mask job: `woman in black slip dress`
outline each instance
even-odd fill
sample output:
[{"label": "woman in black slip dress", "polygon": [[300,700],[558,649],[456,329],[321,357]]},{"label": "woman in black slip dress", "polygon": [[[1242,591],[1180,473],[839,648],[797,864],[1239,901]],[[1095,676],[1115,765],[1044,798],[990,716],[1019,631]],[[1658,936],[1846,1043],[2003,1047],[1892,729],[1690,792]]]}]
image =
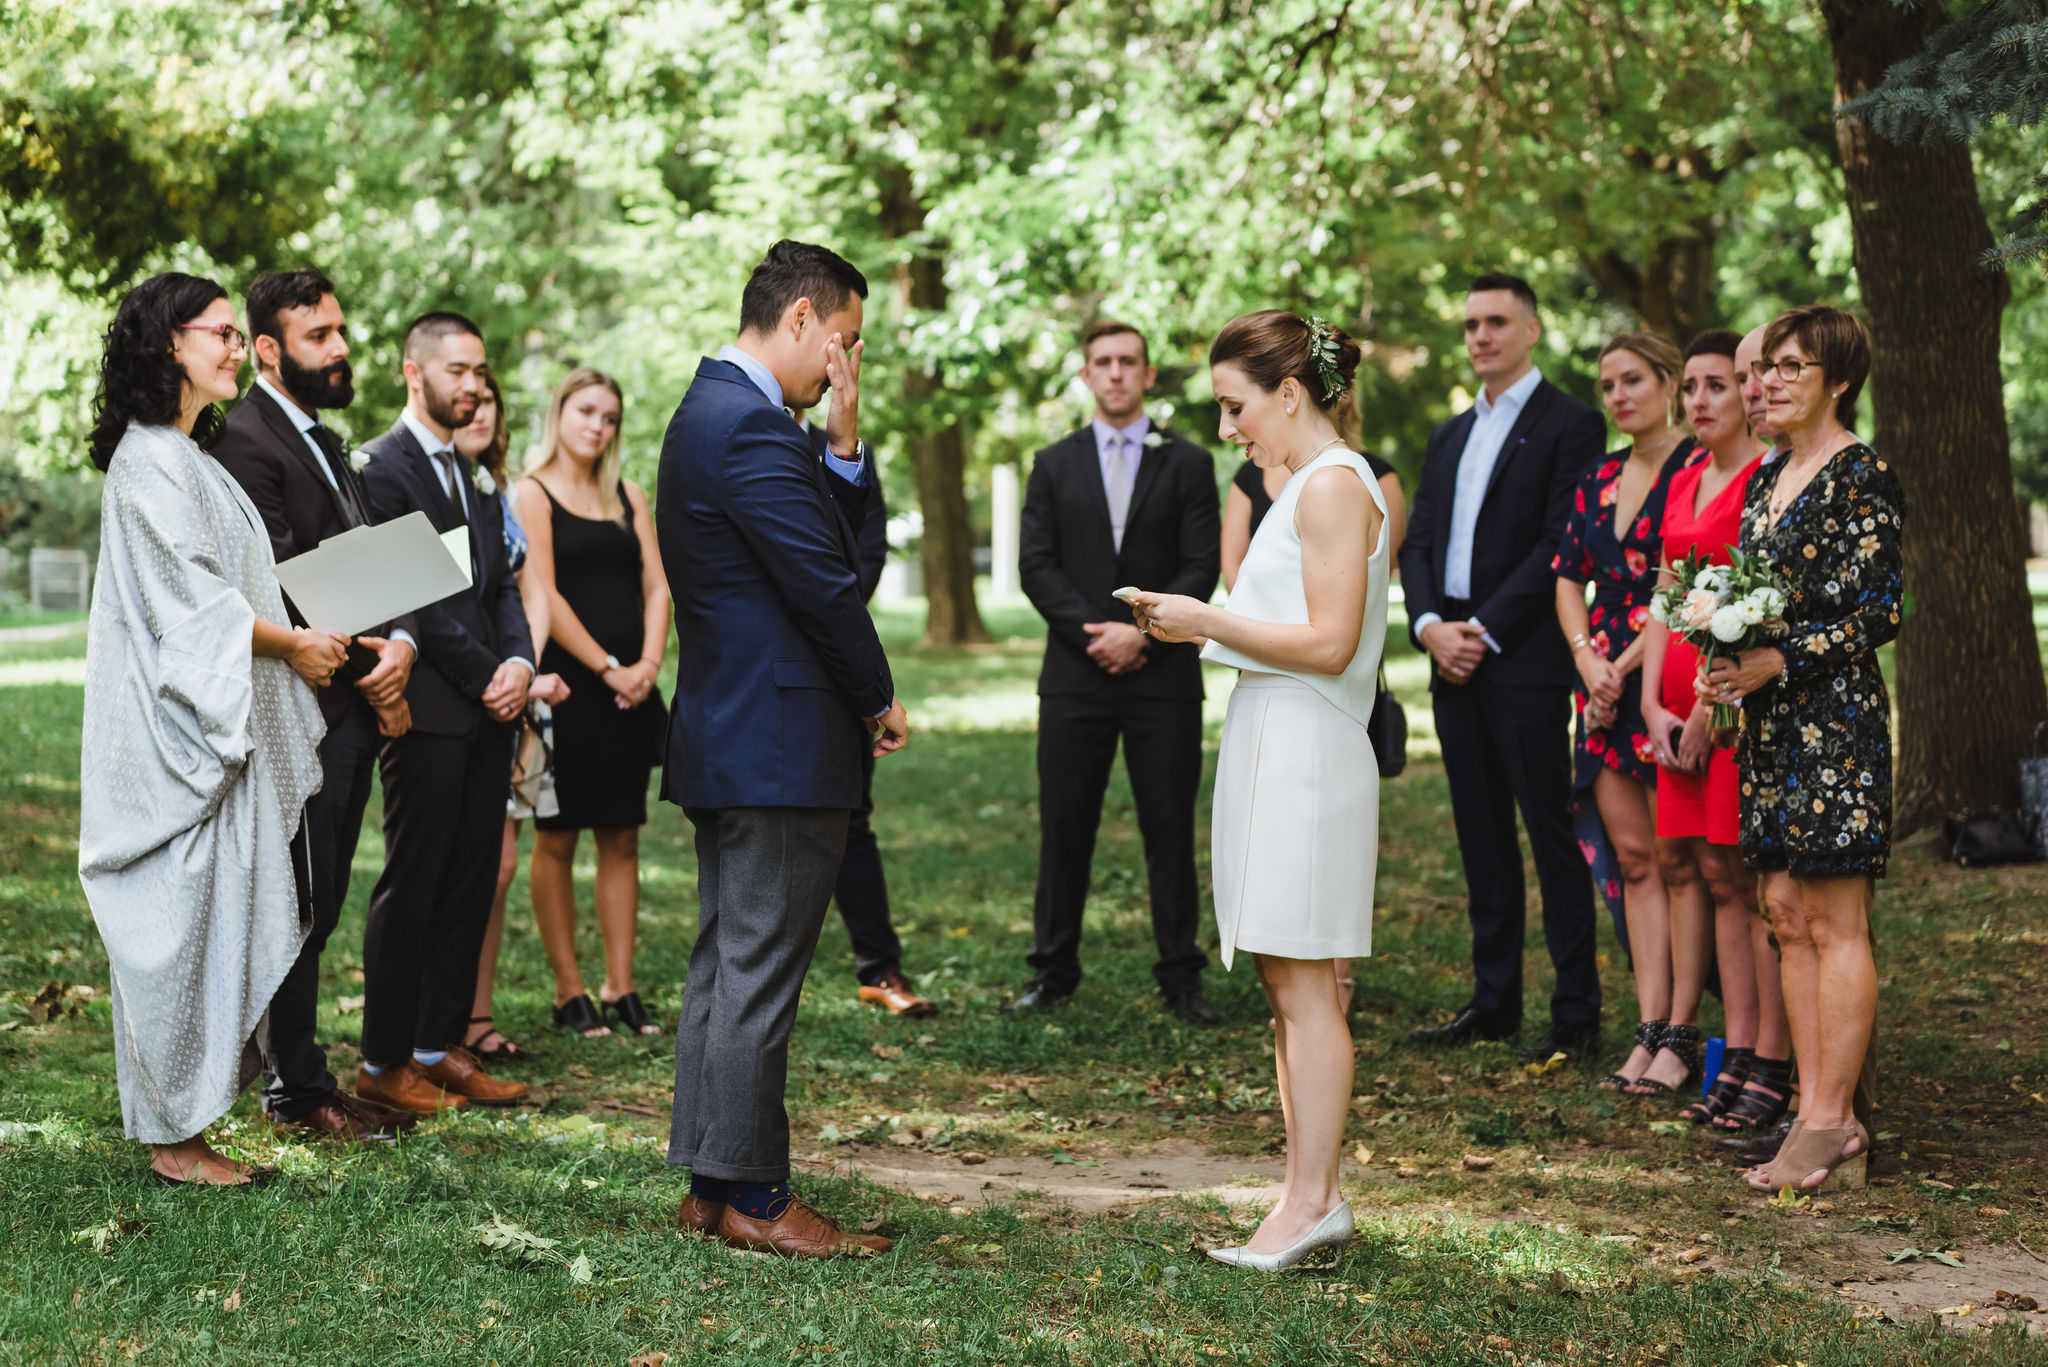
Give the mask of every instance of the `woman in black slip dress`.
[{"label": "woman in black slip dress", "polygon": [[[519,487],[520,516],[528,534],[530,562],[549,591],[550,635],[539,668],[562,675],[570,694],[553,712],[556,816],[537,817],[530,876],[536,922],[555,977],[555,1024],[590,1037],[609,1033],[608,1017],[632,1034],[659,1033],[633,984],[639,892],[638,833],[645,823],[648,774],[659,756],[666,720],[655,684],[668,634],[669,597],[646,498],[637,486],[619,477],[622,397],[615,381],[595,370],[579,367],[557,386],[540,444]],[[593,903],[605,950],[605,974],[596,1005],[589,998],[576,957],[573,863],[581,831],[591,830],[598,853]]]}]

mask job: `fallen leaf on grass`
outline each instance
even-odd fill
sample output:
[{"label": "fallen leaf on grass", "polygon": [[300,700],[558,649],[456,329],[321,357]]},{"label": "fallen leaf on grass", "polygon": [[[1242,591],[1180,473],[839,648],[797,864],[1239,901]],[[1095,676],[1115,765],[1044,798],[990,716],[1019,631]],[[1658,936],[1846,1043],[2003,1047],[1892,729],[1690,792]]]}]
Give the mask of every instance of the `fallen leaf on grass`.
[{"label": "fallen leaf on grass", "polygon": [[1374,1151],[1361,1143],[1354,1150],[1354,1158],[1361,1166],[1370,1166],[1374,1156]]},{"label": "fallen leaf on grass", "polygon": [[1540,1063],[1531,1063],[1523,1065],[1523,1070],[1528,1074],[1540,1076],[1562,1067],[1568,1060],[1568,1055],[1561,1051],[1554,1053],[1546,1060]]},{"label": "fallen leaf on grass", "polygon": [[566,1266],[572,1281],[579,1284],[587,1284],[592,1280],[593,1272],[587,1254],[580,1254]]},{"label": "fallen leaf on grass", "polygon": [[1941,1308],[1936,1311],[1937,1315],[1964,1317],[1973,1314],[1977,1307],[1971,1303],[1965,1303],[1959,1305]]},{"label": "fallen leaf on grass", "polygon": [[339,1014],[353,1014],[361,1011],[365,1004],[365,996],[343,996],[338,998],[336,1002],[336,1009]]},{"label": "fallen leaf on grass", "polygon": [[988,1160],[988,1155],[979,1151],[970,1150],[959,1153],[958,1160],[964,1165],[978,1165],[985,1164]]},{"label": "fallen leaf on grass", "polygon": [[138,1233],[146,1227],[146,1222],[134,1219],[121,1219],[117,1217],[104,1224],[75,1231],[71,1236],[73,1242],[90,1243],[95,1253],[104,1254],[115,1240],[121,1237]]},{"label": "fallen leaf on grass", "polygon": [[1054,1163],[1060,1165],[1083,1166],[1102,1166],[1097,1162],[1077,1159],[1064,1149],[1054,1148],[1051,1157]]},{"label": "fallen leaf on grass", "polygon": [[1708,1249],[1695,1247],[1687,1249],[1676,1255],[1675,1262],[1682,1266],[1688,1266],[1698,1262],[1708,1256]]},{"label": "fallen leaf on grass", "polygon": [[1768,1204],[1787,1209],[1795,1209],[1810,1204],[1811,1197],[1798,1193],[1791,1186],[1781,1189]]},{"label": "fallen leaf on grass", "polygon": [[656,1351],[629,1357],[627,1367],[665,1367],[669,1356],[664,1352]]},{"label": "fallen leaf on grass", "polygon": [[2011,1212],[2007,1209],[1994,1206],[1984,1206],[1978,1210],[1979,1215],[1986,1218],[1995,1218],[2005,1216]]},{"label": "fallen leaf on grass", "polygon": [[853,1139],[854,1135],[842,1130],[834,1124],[828,1122],[820,1128],[818,1137],[821,1142],[833,1144],[847,1143]]},{"label": "fallen leaf on grass", "polygon": [[2034,1296],[2015,1293],[2004,1290],[1996,1290],[1994,1297],[1995,1302],[2005,1308],[2017,1311],[2032,1312],[2039,1308],[2039,1303]]},{"label": "fallen leaf on grass", "polygon": [[1489,1170],[1494,1166],[1497,1160],[1493,1157],[1468,1154],[1462,1157],[1460,1161],[1462,1169],[1469,1171],[1481,1172]]},{"label": "fallen leaf on grass", "polygon": [[878,1058],[886,1060],[893,1060],[901,1057],[904,1051],[901,1047],[878,1042],[871,1046],[871,1052]]},{"label": "fallen leaf on grass", "polygon": [[1422,1175],[1421,1169],[1406,1165],[1401,1165],[1394,1168],[1395,1176],[1403,1178],[1414,1178]]},{"label": "fallen leaf on grass", "polygon": [[241,1286],[239,1281],[237,1285],[221,1303],[221,1308],[224,1313],[237,1313],[242,1306],[242,1297]]},{"label": "fallen leaf on grass", "polygon": [[1960,1256],[1947,1251],[1926,1251],[1912,1246],[1893,1251],[1888,1254],[1889,1261],[1894,1264],[1916,1259],[1926,1259],[1939,1262],[1951,1267],[1960,1267],[1965,1266]]},{"label": "fallen leaf on grass", "polygon": [[1692,1132],[1694,1127],[1687,1122],[1674,1120],[1651,1121],[1648,1127],[1653,1133],[1663,1135],[1680,1135]]}]

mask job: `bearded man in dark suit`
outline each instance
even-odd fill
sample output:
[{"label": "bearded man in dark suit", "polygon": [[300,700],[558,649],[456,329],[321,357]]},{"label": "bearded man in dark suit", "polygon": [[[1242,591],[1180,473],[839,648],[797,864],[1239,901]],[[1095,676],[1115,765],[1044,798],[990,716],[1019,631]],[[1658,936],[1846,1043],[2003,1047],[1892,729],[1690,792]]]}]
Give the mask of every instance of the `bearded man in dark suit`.
[{"label": "bearded man in dark suit", "polygon": [[1571,827],[1570,694],[1575,671],[1555,611],[1556,577],[1550,566],[1565,528],[1578,476],[1602,454],[1605,425],[1599,414],[1567,396],[1535,370],[1530,356],[1542,330],[1534,290],[1518,277],[1492,272],[1471,282],[1464,318],[1465,346],[1483,390],[1472,408],[1435,429],[1428,446],[1399,563],[1412,636],[1433,661],[1432,698],[1468,889],[1475,981],[1472,997],[1447,1024],[1414,1032],[1418,1044],[1459,1044],[1516,1037],[1522,1019],[1525,884],[1514,818],[1518,806],[1538,871],[1546,941],[1556,974],[1548,1032],[1522,1056],[1535,1062],[1596,1048],[1601,995],[1596,963],[1593,889]]},{"label": "bearded man in dark suit", "polygon": [[1158,959],[1153,974],[1169,1011],[1187,1023],[1210,1026],[1217,1021],[1200,988],[1206,956],[1196,943],[1199,908],[1195,861],[1195,804],[1200,781],[1203,688],[1197,646],[1156,642],[1136,630],[1129,607],[1110,596],[1121,585],[1209,599],[1220,575],[1220,516],[1213,459],[1203,447],[1152,427],[1143,409],[1145,392],[1156,379],[1144,337],[1128,324],[1104,321],[1084,335],[1082,377],[1096,398],[1092,423],[1035,455],[1022,513],[1019,557],[1022,587],[1048,625],[1037,734],[1041,847],[1028,986],[1005,1010],[1024,1013],[1069,1000],[1079,984],[1081,924],[1105,790],[1121,739],[1144,845]]},{"label": "bearded man in dark suit", "polygon": [[469,561],[470,585],[416,613],[420,657],[405,691],[413,729],[385,743],[381,756],[386,864],[372,895],[365,934],[365,1000],[358,1094],[395,1109],[426,1113],[473,1104],[510,1105],[526,1096],[526,1085],[489,1077],[463,1043],[474,996],[478,958],[496,887],[510,777],[514,723],[525,707],[535,652],[505,542],[503,505],[493,484],[454,448],[453,434],[471,419],[484,390],[485,352],[477,325],[460,315],[436,312],[415,319],[405,335],[403,364],[409,402],[390,430],[365,444],[364,480],[377,522],[423,511],[439,534],[456,533]]},{"label": "bearded man in dark suit", "polygon": [[[263,1107],[274,1123],[301,1136],[376,1139],[417,1119],[364,1101],[338,1085],[315,1036],[320,956],[339,919],[372,780],[379,738],[403,735],[411,725],[404,693],[417,654],[410,616],[355,639],[344,667],[316,693],[327,729],[320,747],[324,783],[305,805],[302,868],[313,921],[297,961],[269,1005]],[[322,541],[371,522],[368,499],[339,435],[320,422],[322,411],[345,408],[354,400],[346,321],[331,282],[316,269],[261,274],[247,291],[247,321],[258,381],[229,413],[211,454],[245,489],[262,517],[279,563],[317,547]],[[305,622],[286,599],[294,624]]]}]

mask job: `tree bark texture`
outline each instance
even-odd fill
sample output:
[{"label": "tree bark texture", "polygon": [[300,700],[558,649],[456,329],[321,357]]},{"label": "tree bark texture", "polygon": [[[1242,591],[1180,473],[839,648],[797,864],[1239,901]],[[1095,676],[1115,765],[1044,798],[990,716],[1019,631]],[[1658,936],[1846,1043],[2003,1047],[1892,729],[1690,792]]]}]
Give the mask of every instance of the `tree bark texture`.
[{"label": "tree bark texture", "polygon": [[[921,555],[927,600],[926,645],[981,644],[991,639],[980,616],[974,590],[973,531],[964,489],[967,441],[957,419],[927,431],[918,411],[943,391],[943,378],[934,372],[914,371],[905,376],[905,400],[913,421],[907,443],[923,525]],[[941,258],[921,254],[895,267],[894,284],[899,316],[943,308],[947,299]],[[914,199],[906,170],[885,193],[884,220],[889,237],[906,237],[922,228],[924,213]]]},{"label": "tree bark texture", "polygon": [[[1904,834],[1950,812],[2017,803],[2017,762],[2048,707],[2026,580],[2024,527],[2014,496],[1998,354],[2001,314],[2011,294],[2005,275],[1982,268],[1979,255],[1994,242],[1980,203],[1969,146],[1949,140],[1889,142],[1858,117],[1842,117],[1836,128],[1852,224],[1855,264],[1873,340],[1874,447],[1898,469],[1906,496],[1904,619],[1896,651],[1897,764],[1895,774],[1895,829]],[[1832,48],[1838,103],[1869,91],[1893,63],[1913,55],[1947,19],[1946,5],[1931,0],[1904,7],[1891,0],[1819,0]]]},{"label": "tree bark texture", "polygon": [[1700,332],[1719,323],[1714,264],[1717,227],[1711,215],[1695,220],[1685,231],[1658,240],[1647,262],[1640,265],[1615,248],[1581,255],[1582,264],[1600,286],[1634,313],[1642,326],[1669,338],[1682,348]]}]

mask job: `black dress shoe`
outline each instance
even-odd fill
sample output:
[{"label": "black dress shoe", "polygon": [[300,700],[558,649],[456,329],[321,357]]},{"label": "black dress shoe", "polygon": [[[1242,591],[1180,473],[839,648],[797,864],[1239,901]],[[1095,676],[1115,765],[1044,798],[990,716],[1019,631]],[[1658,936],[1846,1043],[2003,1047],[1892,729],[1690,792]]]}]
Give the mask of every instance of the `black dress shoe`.
[{"label": "black dress shoe", "polygon": [[1072,987],[1061,991],[1042,981],[1032,981],[1016,999],[999,1009],[1005,1014],[1024,1015],[1042,1009],[1065,1004],[1071,1000],[1074,994]]},{"label": "black dress shoe", "polygon": [[1600,1040],[1600,1029],[1597,1023],[1583,1024],[1554,1023],[1534,1045],[1517,1051],[1517,1058],[1524,1063],[1547,1063],[1555,1054],[1564,1053],[1566,1063],[1577,1063],[1598,1052]]},{"label": "black dress shoe", "polygon": [[1413,1043],[1430,1046],[1451,1046],[1468,1044],[1479,1041],[1506,1041],[1519,1034],[1520,1020],[1498,1012],[1487,1012],[1467,1005],[1460,1009],[1451,1021],[1441,1026],[1419,1028],[1410,1033],[1409,1039]]},{"label": "black dress shoe", "polygon": [[1797,1116],[1797,1112],[1789,1112],[1774,1125],[1761,1132],[1742,1131],[1718,1141],[1719,1145],[1732,1153],[1734,1161],[1740,1166],[1749,1167],[1771,1162],[1775,1159]]},{"label": "black dress shoe", "polygon": [[1219,1023],[1219,1018],[1198,987],[1181,993],[1165,993],[1166,1008],[1175,1017],[1187,1024],[1204,1027],[1213,1027]]}]

